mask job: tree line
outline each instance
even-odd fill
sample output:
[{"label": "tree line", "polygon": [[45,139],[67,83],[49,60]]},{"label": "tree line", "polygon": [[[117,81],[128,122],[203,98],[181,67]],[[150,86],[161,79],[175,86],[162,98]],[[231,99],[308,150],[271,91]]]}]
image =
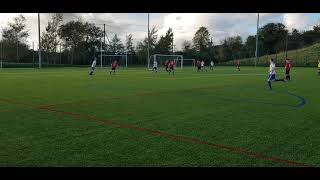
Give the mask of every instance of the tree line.
[{"label": "tree line", "polygon": [[[166,34],[158,36],[158,31],[154,25],[149,32],[149,38],[146,37],[135,45],[133,44],[134,35],[130,34],[126,36],[125,42],[121,41],[116,33],[114,36],[104,44],[104,33],[102,28],[92,23],[87,22],[80,18],[64,23],[62,13],[55,13],[47,23],[45,27],[45,31],[41,33],[41,47],[43,51],[43,57],[47,63],[54,64],[64,64],[85,65],[90,63],[94,56],[99,58],[101,46],[105,54],[128,54],[129,64],[147,64],[148,43],[150,54],[173,54],[173,41],[174,33],[170,27],[166,32]],[[256,35],[250,35],[244,41],[241,36],[228,37],[216,45],[212,43],[214,38],[209,32],[208,28],[203,26],[196,31],[192,40],[187,40],[183,42],[181,50],[174,53],[182,55],[186,58],[198,59],[202,59],[208,62],[212,60],[218,63],[238,59],[254,57],[256,48]],[[283,23],[268,23],[258,29],[258,33],[259,47],[258,56],[266,55],[305,47],[320,42],[320,25],[315,25],[312,30],[300,31],[293,29],[289,32],[288,28]],[[26,19],[23,15],[19,15],[10,22],[6,28],[2,29],[1,50],[2,57],[5,61],[14,62],[29,62],[33,57],[35,52],[27,45],[26,41],[30,34],[26,27]]]}]

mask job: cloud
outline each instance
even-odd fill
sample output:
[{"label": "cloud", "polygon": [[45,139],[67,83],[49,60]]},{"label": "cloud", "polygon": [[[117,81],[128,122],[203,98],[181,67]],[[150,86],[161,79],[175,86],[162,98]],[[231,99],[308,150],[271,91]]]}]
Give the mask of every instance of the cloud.
[{"label": "cloud", "polygon": [[[20,15],[20,14],[25,16],[26,20],[26,28],[29,32],[30,35],[27,40],[27,44],[28,44],[30,48],[32,48],[32,44],[33,42],[36,50],[38,46],[38,14],[36,13],[0,13],[0,28],[2,33],[2,29],[8,27],[8,23],[11,22],[13,22],[14,18]],[[45,30],[45,26],[50,18],[50,14],[48,13],[46,14],[41,14],[40,19],[41,28],[40,30],[41,32]]]},{"label": "cloud", "polygon": [[294,28],[300,30],[310,29],[310,21],[306,15],[302,13],[287,13],[283,15],[283,22],[286,26],[290,31]]},{"label": "cloud", "polygon": [[[248,35],[254,35],[256,31],[257,13],[150,13],[150,29],[154,24],[158,30],[158,37],[165,34],[168,29],[172,27],[174,34],[174,43],[177,49],[181,49],[182,43],[186,40],[191,41],[196,31],[202,26],[207,27],[211,36],[213,37],[214,44],[218,44],[227,37],[240,35],[244,42]],[[124,44],[126,35],[130,33],[133,35],[134,44],[144,39],[147,35],[147,13],[64,13],[64,23],[80,18],[85,21],[96,24],[103,29],[103,24],[106,24],[106,30],[108,37],[110,40],[116,33]],[[274,13],[260,13],[260,27],[270,22],[281,22],[290,28],[295,28],[302,30],[310,28],[310,24],[309,17],[305,14],[298,13],[294,14]],[[34,42],[36,48],[38,45],[38,18],[37,13],[21,13],[26,16],[27,23],[27,27],[30,31],[30,36],[28,39],[29,46]],[[18,13],[0,13],[0,28],[4,27],[18,15]],[[46,25],[52,14],[50,13],[41,13],[41,32],[44,31]]]},{"label": "cloud", "polygon": [[[228,37],[240,35],[244,40],[249,34],[253,33],[256,25],[257,14],[251,13],[194,13],[174,13],[165,15],[163,24],[159,30],[159,34],[164,34],[170,27],[173,28],[174,36],[174,42],[179,50],[182,48],[182,43],[186,40],[191,41],[198,28],[199,29],[202,25],[208,28],[210,34],[213,38],[214,44],[220,44],[221,41]],[[269,16],[272,14],[263,14],[264,18]]]}]

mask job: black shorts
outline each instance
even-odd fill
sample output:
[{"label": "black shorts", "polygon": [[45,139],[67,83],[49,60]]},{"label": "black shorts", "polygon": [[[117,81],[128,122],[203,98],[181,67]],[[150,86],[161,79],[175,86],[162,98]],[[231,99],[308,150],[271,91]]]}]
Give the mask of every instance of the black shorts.
[{"label": "black shorts", "polygon": [[95,69],[95,67],[91,67],[91,70],[94,71]]},{"label": "black shorts", "polygon": [[287,75],[290,73],[290,69],[288,69],[285,71],[285,75],[286,73]]},{"label": "black shorts", "polygon": [[157,69],[157,67],[153,67],[153,69]]},{"label": "black shorts", "polygon": [[172,67],[170,67],[169,70],[174,70],[174,68]]},{"label": "black shorts", "polygon": [[200,66],[197,67],[199,71],[201,68]]},{"label": "black shorts", "polygon": [[112,70],[116,70],[116,68],[112,68]]}]

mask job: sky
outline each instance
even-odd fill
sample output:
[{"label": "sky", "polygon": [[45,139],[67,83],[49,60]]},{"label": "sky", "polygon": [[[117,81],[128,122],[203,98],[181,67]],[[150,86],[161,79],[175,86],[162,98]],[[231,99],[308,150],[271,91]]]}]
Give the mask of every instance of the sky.
[{"label": "sky", "polygon": [[[217,45],[225,38],[238,35],[242,37],[243,41],[250,35],[254,35],[256,33],[257,19],[257,13],[150,13],[150,27],[155,26],[158,30],[158,38],[162,35],[164,35],[169,28],[173,28],[174,38],[175,50],[180,50],[184,41],[191,41],[197,29],[202,26],[207,27],[212,38],[214,44]],[[103,24],[106,24],[106,33],[108,38],[110,39],[116,34],[118,35],[124,44],[126,35],[133,34],[134,44],[144,39],[147,35],[148,22],[147,13],[64,13],[64,23],[72,20],[76,20],[80,17],[84,20],[91,23],[95,23],[103,29]],[[271,22],[282,23],[286,25],[289,31],[295,28],[301,31],[311,29],[316,24],[320,23],[320,13],[260,13],[260,18],[259,27]],[[27,29],[29,30],[30,35],[26,42],[32,47],[33,41],[36,50],[38,47],[38,14],[36,13],[0,13],[0,34],[3,28],[8,27],[8,23],[13,21],[13,18],[21,14],[23,14],[26,18]],[[48,21],[52,15],[51,13],[40,13],[40,29],[41,33],[44,31]]]}]

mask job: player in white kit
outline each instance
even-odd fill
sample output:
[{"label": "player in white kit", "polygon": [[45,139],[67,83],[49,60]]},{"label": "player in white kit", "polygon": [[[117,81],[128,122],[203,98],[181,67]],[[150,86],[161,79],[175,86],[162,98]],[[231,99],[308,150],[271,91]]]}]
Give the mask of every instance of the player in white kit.
[{"label": "player in white kit", "polygon": [[157,74],[157,61],[154,61],[153,63],[153,67],[152,72],[156,72]]},{"label": "player in white kit", "polygon": [[283,81],[284,83],[284,79],[276,79],[276,67],[273,59],[272,58],[269,60],[270,64],[269,68],[269,72],[268,81],[267,79],[268,83],[269,89],[272,90],[271,82],[274,81]]},{"label": "player in white kit", "polygon": [[213,70],[214,64],[214,62],[212,60],[210,63],[210,69]]},{"label": "player in white kit", "polygon": [[93,61],[91,66],[91,70],[89,74],[90,76],[93,75],[94,69],[95,71],[96,63],[97,58],[95,57]]},{"label": "player in white kit", "polygon": [[207,71],[205,68],[205,63],[202,59],[201,64],[201,68],[202,72],[203,70]]}]

